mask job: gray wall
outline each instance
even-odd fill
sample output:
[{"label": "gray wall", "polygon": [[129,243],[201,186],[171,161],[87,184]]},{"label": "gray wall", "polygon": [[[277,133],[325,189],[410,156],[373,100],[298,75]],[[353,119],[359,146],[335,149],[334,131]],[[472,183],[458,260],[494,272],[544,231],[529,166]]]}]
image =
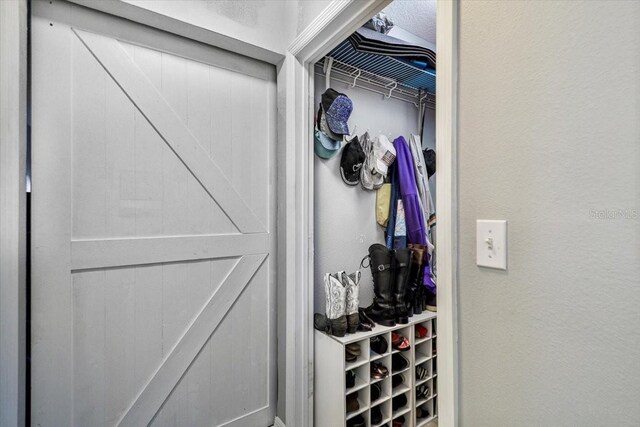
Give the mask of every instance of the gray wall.
[{"label": "gray wall", "polygon": [[[640,2],[589,1],[585,2],[463,1],[460,8],[459,145],[459,278],[460,414],[462,427],[503,426],[640,426]],[[475,219],[508,219],[509,247],[508,272],[480,269],[475,264]],[[591,210],[635,209],[636,217],[595,219]]]}]

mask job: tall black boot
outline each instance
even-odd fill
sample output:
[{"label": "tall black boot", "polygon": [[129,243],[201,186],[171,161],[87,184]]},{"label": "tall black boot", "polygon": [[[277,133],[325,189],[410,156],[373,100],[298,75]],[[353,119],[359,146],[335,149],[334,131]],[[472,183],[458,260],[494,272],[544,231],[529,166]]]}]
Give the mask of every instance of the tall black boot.
[{"label": "tall black boot", "polygon": [[411,317],[415,314],[414,311],[414,306],[416,302],[418,289],[417,284],[417,278],[419,266],[417,265],[416,254],[413,249],[409,249],[411,252],[411,263],[409,267],[409,275],[408,282],[406,288],[405,299],[405,303],[409,317]]},{"label": "tall black boot", "polygon": [[394,289],[396,322],[399,323],[404,324],[408,323],[408,314],[405,300],[412,259],[411,249],[398,249],[395,252],[396,265],[395,263],[395,284]]},{"label": "tall black boot", "polygon": [[425,245],[413,244],[408,244],[409,248],[412,250],[413,260],[413,272],[412,277],[413,281],[412,286],[414,289],[414,299],[413,304],[414,314],[421,314],[423,310],[424,300],[424,287],[423,282],[425,253],[426,249]]},{"label": "tall black boot", "polygon": [[395,326],[394,289],[392,263],[393,265],[393,253],[386,248],[386,246],[379,244],[372,244],[369,249],[369,258],[370,266],[373,278],[374,296],[373,303],[365,311],[368,316],[375,322],[384,326]]}]

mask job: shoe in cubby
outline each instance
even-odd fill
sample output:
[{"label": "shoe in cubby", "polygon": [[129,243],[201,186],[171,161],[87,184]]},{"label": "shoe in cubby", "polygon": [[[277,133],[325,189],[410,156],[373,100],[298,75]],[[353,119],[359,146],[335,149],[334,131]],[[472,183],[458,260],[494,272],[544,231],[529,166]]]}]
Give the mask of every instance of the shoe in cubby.
[{"label": "shoe in cubby", "polygon": [[345,369],[350,370],[367,363],[369,359],[369,340],[366,339],[350,343],[344,346],[345,350]]},{"label": "shoe in cubby", "polygon": [[403,394],[409,391],[411,387],[410,380],[410,373],[408,370],[401,373],[399,373],[392,376],[392,385],[391,396],[395,397],[401,394]]},{"label": "shoe in cubby", "polygon": [[411,364],[409,358],[401,353],[392,354],[391,359],[392,372],[394,375],[398,373],[403,372],[410,368]]},{"label": "shoe in cubby", "polygon": [[397,374],[392,376],[392,390],[396,390],[399,386],[404,385],[409,383],[405,380],[405,376],[402,374]]},{"label": "shoe in cubby", "polygon": [[369,407],[369,389],[366,387],[357,391],[347,394],[345,398],[346,400],[346,420],[348,421],[355,418],[359,415],[366,416],[366,413]]},{"label": "shoe in cubby", "polygon": [[377,427],[382,426],[390,423],[391,419],[391,404],[390,399],[380,404],[372,406],[370,413],[371,427]]},{"label": "shoe in cubby", "polygon": [[387,355],[374,361],[370,361],[370,383],[373,384],[383,380],[391,375],[391,356]]},{"label": "shoe in cubby", "polygon": [[369,425],[367,421],[367,415],[366,411],[362,413],[357,415],[352,418],[348,419],[346,422],[346,426],[349,427],[365,427]]},{"label": "shoe in cubby", "polygon": [[410,327],[407,327],[391,332],[391,341],[392,353],[405,352],[411,350],[411,331]]},{"label": "shoe in cubby", "polygon": [[420,364],[415,366],[415,382],[416,386],[421,384],[432,378],[431,362],[432,361],[428,360]]},{"label": "shoe in cubby", "polygon": [[416,406],[419,406],[426,402],[432,398],[432,390],[433,385],[431,380],[430,380],[416,386],[415,391],[415,396]]},{"label": "shoe in cubby", "polygon": [[407,414],[411,410],[410,401],[411,401],[410,397],[409,392],[397,395],[391,399],[392,411],[392,415],[394,419],[402,415]]},{"label": "shoe in cubby", "polygon": [[429,401],[416,407],[415,415],[416,417],[416,426],[421,427],[426,426],[434,417],[434,406],[433,401]]},{"label": "shoe in cubby", "polygon": [[376,360],[390,353],[390,341],[391,333],[385,333],[378,335],[369,338],[370,346],[370,360]]},{"label": "shoe in cubby", "polygon": [[408,420],[408,414],[403,414],[405,415],[399,415],[395,417],[394,418],[392,422],[392,427],[402,427],[409,426],[410,424]]},{"label": "shoe in cubby", "polygon": [[391,379],[388,377],[382,380],[371,384],[370,387],[370,399],[371,405],[369,406],[374,406],[382,403],[390,399],[391,393],[391,384],[390,386]]},{"label": "shoe in cubby", "polygon": [[428,340],[431,339],[432,325],[431,319],[423,322],[416,324],[414,328],[415,344],[419,344]]},{"label": "shoe in cubby", "polygon": [[368,369],[368,365],[365,364],[350,370],[346,371],[345,378],[345,385],[347,394],[360,390],[368,385],[368,378],[369,374]]}]

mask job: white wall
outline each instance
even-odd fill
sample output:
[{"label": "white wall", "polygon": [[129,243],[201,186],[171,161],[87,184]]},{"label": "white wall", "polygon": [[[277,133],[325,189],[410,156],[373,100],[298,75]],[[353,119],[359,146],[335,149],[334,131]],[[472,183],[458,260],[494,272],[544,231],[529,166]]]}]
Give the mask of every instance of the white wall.
[{"label": "white wall", "polygon": [[330,0],[296,0],[297,8],[296,36],[298,35],[312,22],[313,22],[332,1]]},{"label": "white wall", "polygon": [[[602,1],[512,2],[463,1],[460,6],[459,149],[459,278],[460,414],[462,427],[505,426],[640,426],[640,218],[595,219],[590,210],[623,209],[640,211],[640,2]],[[479,218],[509,220],[509,269],[505,272],[478,268],[475,264],[475,220]]]},{"label": "white wall", "polygon": [[196,26],[232,37],[262,48],[279,53],[284,54],[287,46],[291,43],[297,34],[297,1],[279,0],[246,0],[240,1],[224,0],[123,0],[122,1],[189,23]]},{"label": "white wall", "polygon": [[[340,175],[341,150],[337,155],[327,161],[314,155],[315,181],[315,231],[315,282],[314,303],[315,311],[324,313],[325,302],[323,274],[346,270],[349,274],[359,267],[360,261],[368,252],[368,247],[375,242],[384,243],[384,230],[375,221],[375,191],[364,190],[359,186],[352,187],[345,184]],[[350,97],[354,106],[349,125],[352,132],[357,124],[356,133],[360,135],[368,129],[372,137],[381,132],[393,139],[402,134],[407,139],[409,134],[418,132],[417,110],[412,104],[392,99],[386,99],[381,95],[359,88],[351,88],[342,83],[334,82],[332,87]],[[371,271],[367,269],[362,271],[362,277],[360,289],[360,306],[368,306],[372,301],[373,292]],[[316,106],[320,101],[321,95],[325,89],[325,77],[316,75],[315,84]]]},{"label": "white wall", "polygon": [[289,44],[330,4],[332,0],[171,0],[120,0],[127,3],[188,23],[207,30],[213,31],[280,54],[284,54]]}]

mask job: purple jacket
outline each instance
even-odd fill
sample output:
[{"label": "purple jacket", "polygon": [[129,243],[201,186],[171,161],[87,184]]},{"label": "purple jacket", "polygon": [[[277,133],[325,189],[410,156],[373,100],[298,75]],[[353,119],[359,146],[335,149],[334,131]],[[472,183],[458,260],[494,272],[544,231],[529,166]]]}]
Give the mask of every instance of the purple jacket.
[{"label": "purple jacket", "polygon": [[419,244],[426,245],[426,230],[415,178],[412,154],[408,145],[404,137],[400,136],[393,141],[396,152],[396,165],[398,172],[400,195],[402,199],[404,207],[407,232],[407,239],[408,243]]},{"label": "purple jacket", "polygon": [[[418,193],[414,170],[413,158],[408,144],[404,138],[400,136],[393,141],[396,152],[396,165],[398,176],[399,191],[404,205],[406,227],[407,231],[407,243],[426,245],[426,227],[424,222],[424,218]],[[434,294],[436,286],[432,279],[428,261],[425,267],[425,271],[423,284]]]}]

